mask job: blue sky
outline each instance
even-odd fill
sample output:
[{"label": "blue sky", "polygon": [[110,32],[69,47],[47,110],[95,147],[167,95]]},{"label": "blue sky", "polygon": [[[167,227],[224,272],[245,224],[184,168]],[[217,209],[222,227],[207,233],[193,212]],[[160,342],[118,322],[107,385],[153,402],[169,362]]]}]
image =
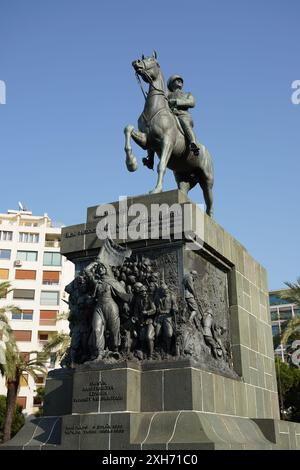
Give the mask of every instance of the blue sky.
[{"label": "blue sky", "polygon": [[[300,4],[298,0],[200,0],[181,2],[167,0],[135,1],[66,0],[28,1],[0,0],[0,79],[5,81],[7,89],[7,103],[0,106],[1,212],[17,207],[18,200],[24,201],[35,214],[47,212],[55,220],[70,224],[84,222],[87,206],[117,200],[119,195],[140,194],[152,189],[156,175],[140,165],[139,171],[133,174],[127,172],[124,163],[124,125],[131,123],[135,126],[143,105],[143,97],[137,86],[131,63],[143,53],[148,55],[156,48],[165,77],[177,72],[185,77],[185,89],[193,92],[198,104],[193,111],[196,133],[213,155],[215,167],[215,219],[244,245],[254,257],[268,269],[270,288],[280,288],[285,280],[294,280],[300,275],[299,220],[299,139],[300,105],[296,106],[291,103],[291,82],[300,78],[299,61],[300,36],[299,27]],[[170,172],[165,179],[165,189],[175,188],[173,176]],[[202,194],[198,188],[189,193],[195,202],[202,202]],[[144,154],[142,150],[134,147],[140,162]]]}]

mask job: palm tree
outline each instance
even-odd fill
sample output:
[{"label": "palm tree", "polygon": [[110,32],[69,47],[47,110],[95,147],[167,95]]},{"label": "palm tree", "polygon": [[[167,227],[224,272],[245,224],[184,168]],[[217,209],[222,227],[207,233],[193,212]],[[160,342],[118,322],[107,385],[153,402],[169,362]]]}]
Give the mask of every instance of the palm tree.
[{"label": "palm tree", "polygon": [[70,345],[70,338],[69,334],[67,334],[61,331],[62,332],[57,332],[53,335],[52,336],[45,345],[43,349],[43,352],[48,358],[51,353],[55,353],[56,355],[56,359],[60,362],[67,352]]},{"label": "palm tree", "polygon": [[[6,409],[4,423],[3,443],[10,439],[12,422],[17,400],[17,396],[19,391],[21,378],[24,373],[33,376],[36,380],[39,374],[46,375],[46,369],[44,365],[45,355],[36,352],[28,353],[34,355],[35,357],[27,361],[19,350],[17,344],[13,331],[5,314],[5,311],[20,312],[19,308],[13,305],[8,305],[0,309],[0,328],[2,340],[0,347],[0,374],[4,376],[6,381],[7,391]],[[6,281],[0,283],[0,298],[5,297],[7,293],[11,290],[11,286],[10,282]]]},{"label": "palm tree", "polygon": [[[288,321],[281,334],[280,339],[282,346],[286,346],[291,336],[296,333],[300,331],[300,316],[296,316]],[[280,297],[283,299],[288,300],[292,303],[297,304],[300,308],[300,278],[294,283],[287,282],[285,284],[290,288],[280,293]]]},{"label": "palm tree", "polygon": [[286,290],[281,292],[280,296],[281,298],[291,300],[291,302],[296,304],[300,306],[300,276],[295,283],[285,282],[285,283],[289,289]]},{"label": "palm tree", "polygon": [[0,373],[6,378],[7,395],[6,410],[4,423],[3,442],[5,442],[11,438],[11,429],[14,411],[16,406],[17,398],[20,386],[20,381],[23,374],[25,373],[37,380],[39,375],[46,375],[47,370],[44,364],[45,355],[34,351],[29,353],[30,355],[34,354],[35,357],[28,360],[26,360],[18,348],[13,332],[10,327],[7,319],[4,314],[1,314],[1,318],[3,333],[10,340],[6,341],[5,346],[1,346],[4,350],[2,355],[5,357],[5,361],[0,364]]},{"label": "palm tree", "polygon": [[[4,282],[0,282],[0,299],[5,298],[8,293],[12,291],[11,284],[9,281],[2,281]],[[21,311],[18,306],[12,305],[6,305],[5,307],[1,307],[0,310],[0,315],[3,314],[5,314],[6,311],[9,311],[13,313],[20,313]],[[1,322],[1,318],[0,320]]]}]

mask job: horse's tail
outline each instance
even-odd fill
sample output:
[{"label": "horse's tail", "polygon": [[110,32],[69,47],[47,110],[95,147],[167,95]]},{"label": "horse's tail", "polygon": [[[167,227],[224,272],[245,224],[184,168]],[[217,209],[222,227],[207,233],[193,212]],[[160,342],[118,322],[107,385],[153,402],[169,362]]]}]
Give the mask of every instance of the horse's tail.
[{"label": "horse's tail", "polygon": [[127,125],[124,129],[125,138],[125,142],[126,162],[127,170],[131,172],[133,172],[137,170],[138,169],[138,165],[137,160],[132,151],[131,142],[131,135],[134,128],[132,125]]}]

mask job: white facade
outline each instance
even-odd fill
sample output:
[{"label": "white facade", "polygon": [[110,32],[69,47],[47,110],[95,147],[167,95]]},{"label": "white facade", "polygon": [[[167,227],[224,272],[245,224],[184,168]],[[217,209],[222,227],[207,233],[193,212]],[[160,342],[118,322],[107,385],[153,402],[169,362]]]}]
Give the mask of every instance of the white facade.
[{"label": "white facade", "polygon": [[[288,321],[292,320],[296,316],[300,317],[300,306],[287,299],[282,299],[279,295],[283,292],[287,292],[289,289],[283,289],[279,290],[269,292],[270,308],[272,331],[273,337],[282,334],[284,329],[286,326]],[[275,355],[279,356],[284,363],[286,359],[286,349],[281,343],[275,351]]]},{"label": "white facade", "polygon": [[[68,311],[68,306],[63,300],[68,300],[64,288],[74,277],[74,265],[64,257],[60,257],[60,250],[61,228],[53,226],[47,214],[40,216],[34,216],[28,211],[8,211],[8,214],[0,214],[0,281],[9,280],[12,286],[12,292],[8,293],[6,299],[0,299],[0,306],[3,307],[10,304],[16,305],[22,310],[21,314],[7,313],[11,326],[15,333],[20,351],[27,353],[34,351],[41,350],[48,338],[56,331],[68,332],[68,321],[57,319],[58,315]],[[32,377],[25,377],[22,381],[18,400],[24,407],[25,413],[31,413],[37,410],[33,405],[36,389],[45,383],[41,377],[37,384]],[[0,378],[0,394],[6,394],[5,383]],[[48,367],[53,369],[55,357],[49,362]]]}]

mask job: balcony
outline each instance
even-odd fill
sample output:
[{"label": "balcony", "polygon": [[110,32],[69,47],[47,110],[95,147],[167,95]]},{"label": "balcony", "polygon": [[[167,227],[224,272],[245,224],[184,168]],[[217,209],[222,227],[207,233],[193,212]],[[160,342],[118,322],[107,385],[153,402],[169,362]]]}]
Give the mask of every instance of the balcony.
[{"label": "balcony", "polygon": [[41,326],[56,326],[56,324],[57,320],[55,319],[41,319],[40,317],[39,324]]},{"label": "balcony", "polygon": [[45,243],[45,247],[50,247],[59,248],[60,246],[60,241],[58,240],[53,240],[55,241],[51,240],[52,241],[46,240]]},{"label": "balcony", "polygon": [[43,280],[42,283],[44,285],[46,285],[50,286],[57,285],[55,286],[59,285],[59,280]]}]

